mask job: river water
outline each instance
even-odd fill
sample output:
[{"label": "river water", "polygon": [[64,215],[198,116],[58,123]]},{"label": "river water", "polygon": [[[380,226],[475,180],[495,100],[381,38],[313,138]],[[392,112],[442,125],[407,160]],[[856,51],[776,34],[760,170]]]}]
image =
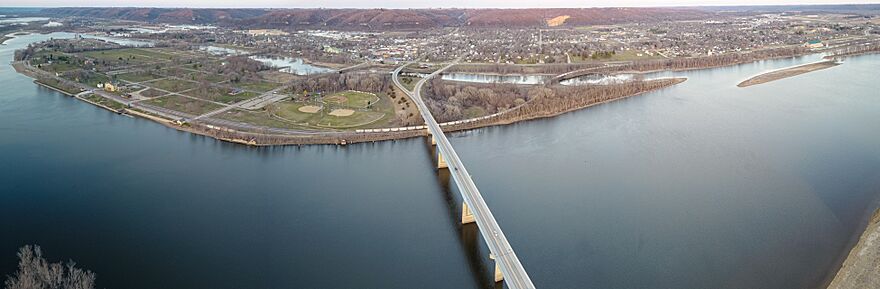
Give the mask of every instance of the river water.
[{"label": "river water", "polygon": [[280,71],[298,75],[305,75],[321,73],[332,72],[334,69],[312,65],[304,62],[302,58],[265,56],[250,56],[250,58],[261,62],[272,67],[281,68]]},{"label": "river water", "polygon": [[[452,134],[452,141],[535,284],[540,288],[801,288],[819,285],[860,232],[880,193],[880,82],[874,70],[880,66],[880,54],[850,58],[841,66],[742,89],[735,84],[761,71],[813,61],[815,57],[768,61],[717,69],[666,74],[689,77],[689,81],[667,89],[547,119]],[[457,192],[434,169],[424,139],[415,139],[353,145],[257,148],[229,144],[167,128],[147,120],[116,115],[35,85],[5,64],[0,69],[0,211],[0,275],[11,274],[16,267],[15,249],[26,244],[39,244],[52,261],[71,259],[96,272],[99,288],[491,288],[487,255],[472,226],[460,227]],[[9,60],[13,49],[45,36],[25,36],[0,47],[0,58]]]}]

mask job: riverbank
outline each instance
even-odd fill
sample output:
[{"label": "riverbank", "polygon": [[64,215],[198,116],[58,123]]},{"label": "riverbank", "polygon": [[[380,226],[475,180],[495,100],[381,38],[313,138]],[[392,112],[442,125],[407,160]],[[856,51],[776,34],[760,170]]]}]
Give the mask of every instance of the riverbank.
[{"label": "riverbank", "polygon": [[837,61],[831,60],[795,66],[763,73],[750,78],[741,82],[736,86],[741,87],[746,87],[765,83],[791,77],[810,72],[831,68],[840,64]]},{"label": "riverbank", "polygon": [[[181,122],[175,119],[159,114],[152,113],[133,107],[124,107],[114,108],[94,100],[90,100],[83,97],[75,97],[81,100],[114,113],[135,116],[154,121],[173,129],[210,137],[222,141],[253,146],[296,145],[329,144],[342,145],[366,142],[373,142],[418,137],[427,135],[426,130],[393,130],[378,132],[334,131],[323,132],[293,133],[273,133],[271,128],[266,128],[260,132],[238,129],[230,125],[193,122],[194,123]],[[511,124],[517,122],[551,117],[577,110],[649,92],[684,82],[686,78],[676,78],[658,86],[607,99],[597,100],[588,100],[554,111],[532,111],[528,110],[531,103],[527,103],[494,117],[468,122],[463,122],[444,126],[444,131],[450,132],[468,130],[486,127]],[[19,73],[35,78],[34,83],[73,97],[75,94],[49,84],[36,80],[35,74],[22,65],[14,65]]]},{"label": "riverbank", "polygon": [[[353,130],[303,131],[269,127],[256,126],[252,124],[207,119],[189,123],[181,120],[190,119],[186,114],[167,113],[161,109],[157,111],[149,106],[133,105],[133,107],[120,108],[117,113],[135,114],[125,111],[134,109],[162,119],[158,121],[164,125],[180,130],[211,137],[219,140],[258,146],[322,144],[346,144],[362,142],[370,142],[409,138],[425,135],[425,130],[414,127],[391,128],[378,130]],[[589,97],[572,97],[558,103],[545,103],[537,104],[528,102],[520,106],[484,119],[451,122],[443,126],[444,131],[454,131],[467,130],[491,126],[510,124],[521,121],[551,117],[564,113],[644,93],[680,83],[686,79],[677,79],[660,83],[653,83],[654,87],[623,88],[623,92],[602,95],[601,99]],[[53,76],[42,76],[42,71],[27,71],[32,68],[20,65],[15,68],[21,73],[28,74],[37,79],[55,79],[60,82],[64,80]],[[701,69],[704,68],[667,66],[666,71]],[[739,59],[730,65],[738,64],[747,59]],[[771,58],[778,55],[762,55]],[[114,97],[103,96],[112,101]],[[643,69],[648,67],[637,67]]]},{"label": "riverbank", "polygon": [[856,244],[852,249],[828,287],[828,289],[846,289],[869,288],[880,288],[880,209],[873,214],[867,227]]},{"label": "riverbank", "polygon": [[679,84],[687,80],[687,78],[654,79],[662,84],[646,89],[637,91],[619,96],[600,99],[591,99],[568,107],[550,111],[529,111],[532,105],[539,106],[533,102],[529,102],[504,113],[495,118],[491,118],[487,120],[461,124],[448,127],[444,127],[444,131],[460,131],[492,126],[506,125],[524,121],[555,117],[563,114],[600,105],[651,92]]},{"label": "riverbank", "polygon": [[[193,123],[183,126],[171,125],[172,127],[215,138],[219,140],[258,146],[286,145],[327,144],[347,144],[401,139],[425,136],[428,134],[425,129],[419,129],[363,133],[351,132],[329,132],[325,134],[315,134],[293,135],[259,133],[235,130],[208,124]],[[672,78],[653,80],[654,85],[616,96],[600,98],[584,99],[579,102],[573,102],[556,110],[549,111],[543,110],[535,110],[533,105],[538,106],[532,101],[517,107],[493,117],[472,121],[454,122],[448,125],[443,125],[443,131],[448,132],[463,131],[487,127],[512,124],[518,122],[553,117],[566,113],[658,90],[684,82],[687,78]]]}]

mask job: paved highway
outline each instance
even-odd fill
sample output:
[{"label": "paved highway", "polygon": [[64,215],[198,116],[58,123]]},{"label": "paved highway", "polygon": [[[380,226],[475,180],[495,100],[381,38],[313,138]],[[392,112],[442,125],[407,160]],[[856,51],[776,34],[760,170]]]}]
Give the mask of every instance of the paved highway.
[{"label": "paved highway", "polygon": [[421,79],[415,86],[412,92],[405,89],[399,81],[398,75],[403,68],[413,62],[406,64],[396,69],[392,76],[395,85],[409,95],[416,104],[430,132],[436,139],[437,147],[445,160],[464,201],[473,213],[478,227],[497,263],[509,288],[514,289],[529,289],[535,287],[519,260],[481,195],[477,187],[457,154],[423,101],[420,95],[421,88],[426,81],[452,66],[460,60],[455,60],[450,64]]}]

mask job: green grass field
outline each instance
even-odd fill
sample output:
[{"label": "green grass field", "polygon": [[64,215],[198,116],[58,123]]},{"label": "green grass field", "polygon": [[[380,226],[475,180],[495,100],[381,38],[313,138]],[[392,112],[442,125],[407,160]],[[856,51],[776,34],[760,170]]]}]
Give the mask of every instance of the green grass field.
[{"label": "green grass field", "polygon": [[201,88],[186,92],[185,94],[191,96],[201,99],[230,104],[259,96],[260,94],[253,92],[247,91],[234,95],[230,95],[228,89],[220,87],[209,87],[207,88]]},{"label": "green grass field", "polygon": [[[287,100],[271,105],[268,109],[259,111],[233,110],[217,116],[218,118],[252,124],[260,126],[301,129],[305,128],[312,129],[330,129],[351,130],[361,128],[370,128],[387,127],[395,118],[392,105],[384,94],[379,94],[379,101],[366,110],[339,106],[325,105],[325,109],[312,113],[300,111],[301,107],[308,106],[321,107],[321,102],[296,102]],[[357,104],[364,104],[372,95],[367,93],[347,92],[343,95],[349,96]],[[338,116],[330,115],[332,109],[350,109],[353,114],[346,116]],[[347,96],[345,103],[349,102]]]},{"label": "green grass field", "polygon": [[155,62],[155,60],[140,54],[134,53],[132,49],[117,49],[115,50],[104,50],[83,52],[82,55],[89,58],[95,59],[96,63],[100,64],[105,63],[110,65],[131,64],[141,64]]},{"label": "green grass field", "polygon": [[51,64],[42,64],[41,63],[40,68],[46,71],[53,72],[64,72],[79,69],[79,68],[80,67],[75,64],[63,62],[54,62]]},{"label": "green grass field", "polygon": [[172,54],[166,53],[161,49],[149,48],[133,48],[131,53],[137,54],[149,57],[154,59],[161,60],[170,60],[176,57]]},{"label": "green grass field", "polygon": [[484,108],[474,106],[476,107],[469,107],[463,111],[464,118],[468,119],[469,118],[474,118],[484,116],[487,114]]},{"label": "green grass field", "polygon": [[221,75],[209,73],[201,72],[192,72],[180,77],[182,78],[191,80],[198,81],[204,80],[209,82],[216,83],[221,82],[227,80],[227,78]]},{"label": "green grass field", "polygon": [[115,61],[124,60],[129,62],[142,63],[162,61],[166,61],[174,57],[173,55],[147,49],[135,48],[125,48],[121,49],[104,50],[83,52],[82,55],[98,60],[111,61]]},{"label": "green grass field", "polygon": [[42,78],[38,79],[38,81],[44,84],[49,86],[71,94],[76,94],[80,92],[80,89],[76,87],[66,85],[55,78]]},{"label": "green grass field", "polygon": [[253,98],[259,96],[260,94],[248,91],[233,95],[229,95],[228,93],[224,93],[216,95],[211,99],[214,101],[220,102],[230,104]]},{"label": "green grass field", "polygon": [[411,91],[413,90],[415,85],[420,79],[421,78],[413,77],[401,76],[400,79],[401,84],[406,88]]},{"label": "green grass field", "polygon": [[221,119],[246,123],[267,127],[295,129],[308,129],[313,127],[298,125],[277,119],[262,111],[256,112],[236,109],[214,116]]},{"label": "green grass field", "polygon": [[240,83],[234,85],[242,89],[255,91],[260,92],[266,92],[271,90],[281,85],[276,83],[261,81],[244,81]]},{"label": "green grass field", "polygon": [[172,92],[178,92],[194,88],[198,85],[192,82],[175,79],[169,79],[167,78],[143,83],[141,84],[143,85],[164,90]]},{"label": "green grass field", "polygon": [[189,98],[177,95],[169,95],[145,101],[144,103],[190,114],[199,115],[219,109],[221,106],[213,103]]},{"label": "green grass field", "polygon": [[349,90],[346,91],[335,93],[329,96],[324,97],[324,102],[335,107],[360,108],[366,108],[368,105],[377,103],[379,97],[374,94]]},{"label": "green grass field", "polygon": [[131,82],[142,82],[152,80],[160,77],[147,72],[131,72],[117,75],[115,76],[120,79]]},{"label": "green grass field", "polygon": [[276,104],[275,115],[289,121],[308,126],[312,126],[341,129],[365,126],[382,119],[386,116],[386,112],[376,111],[363,111],[355,110],[353,114],[349,116],[338,116],[328,115],[332,111],[326,107],[323,112],[310,113],[299,111],[300,108],[307,105],[319,106],[319,104],[284,101]]},{"label": "green grass field", "polygon": [[66,53],[58,51],[47,51],[43,50],[36,53],[31,58],[30,63],[45,71],[52,72],[63,72],[73,70],[79,68],[79,60]]},{"label": "green grass field", "polygon": [[95,88],[98,83],[104,83],[110,81],[110,78],[102,74],[91,72],[86,72],[83,77],[76,79],[73,77],[69,77],[70,80],[76,81],[87,85],[93,88]]},{"label": "green grass field", "polygon": [[146,89],[140,92],[141,95],[147,97],[156,97],[161,96],[167,94],[167,93],[151,88],[147,89]]},{"label": "green grass field", "polygon": [[89,94],[82,98],[84,98],[88,100],[108,107],[112,109],[117,110],[124,108],[125,108],[125,105],[121,103],[100,96],[95,94]]}]

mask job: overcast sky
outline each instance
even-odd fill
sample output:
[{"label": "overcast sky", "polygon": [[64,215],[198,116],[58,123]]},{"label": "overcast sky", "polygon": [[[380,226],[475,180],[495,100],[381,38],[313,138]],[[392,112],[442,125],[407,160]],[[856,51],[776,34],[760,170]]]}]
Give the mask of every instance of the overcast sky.
[{"label": "overcast sky", "polygon": [[90,7],[111,6],[166,7],[255,7],[314,8],[318,7],[331,8],[530,8],[539,7],[543,8],[552,7],[627,7],[725,5],[768,5],[791,4],[855,4],[880,3],[880,0],[850,0],[846,1],[812,0],[591,0],[473,0],[450,0],[430,1],[408,0],[245,0],[113,0],[3,0],[1,6],[14,7],[18,6],[25,7],[86,6]]}]

